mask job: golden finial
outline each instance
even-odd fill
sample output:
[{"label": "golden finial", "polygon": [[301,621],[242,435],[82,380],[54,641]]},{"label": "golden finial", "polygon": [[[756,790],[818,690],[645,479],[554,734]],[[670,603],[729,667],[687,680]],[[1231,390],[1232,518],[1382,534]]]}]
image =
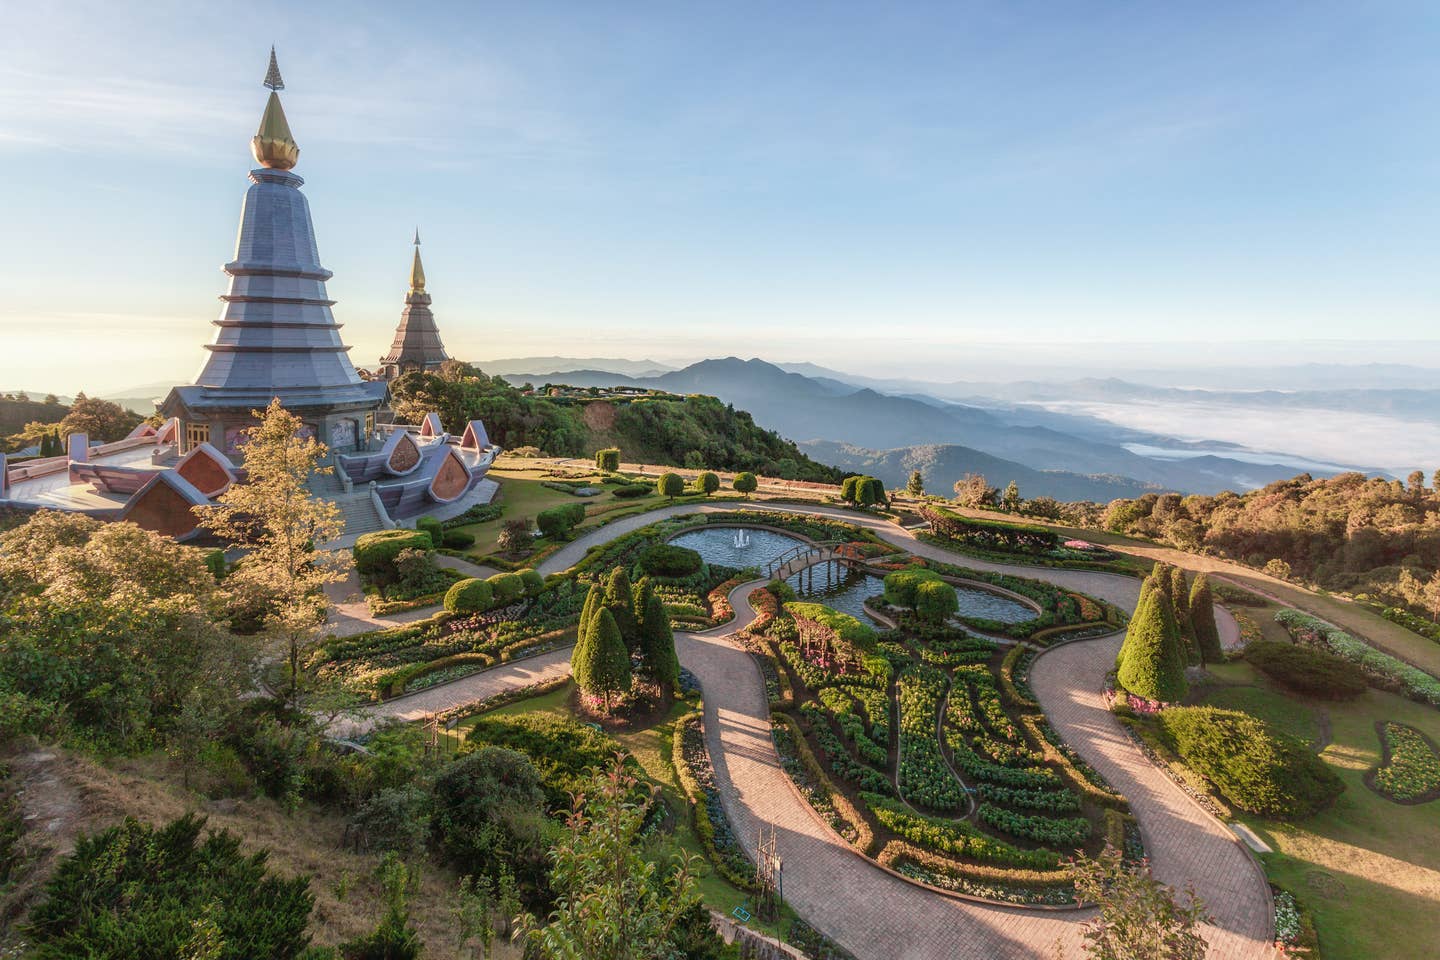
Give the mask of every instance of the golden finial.
[{"label": "golden finial", "polygon": [[412,294],[426,294],[425,277],[419,249],[420,241],[417,227],[415,232],[414,245],[416,249],[414,251],[409,289]]},{"label": "golden finial", "polygon": [[258,131],[251,143],[252,151],[257,161],[264,167],[282,170],[292,169],[298,160],[299,148],[292,136],[277,91],[284,88],[273,45],[268,68],[263,84],[271,91]]}]

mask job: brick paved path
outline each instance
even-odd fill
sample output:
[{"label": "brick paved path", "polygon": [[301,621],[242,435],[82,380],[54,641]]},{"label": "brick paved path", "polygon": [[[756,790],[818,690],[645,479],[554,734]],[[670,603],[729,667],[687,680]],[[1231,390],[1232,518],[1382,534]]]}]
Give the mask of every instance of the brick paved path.
[{"label": "brick paved path", "polygon": [[[784,895],[808,921],[864,960],[957,960],[961,958],[1053,957],[1057,941],[1066,945],[1066,956],[1079,957],[1080,912],[1049,913],[974,904],[922,889],[887,873],[857,854],[825,825],[793,789],[773,749],[763,682],[751,657],[724,637],[754,617],[744,598],[755,584],[746,584],[731,594],[738,620],[708,634],[677,634],[680,661],[700,678],[705,694],[705,734],[725,808],[739,837],[753,852],[760,824],[774,825],[784,866]],[[1130,799],[1159,877],[1172,885],[1193,885],[1215,917],[1208,934],[1211,960],[1245,960],[1270,957],[1271,905],[1263,875],[1235,838],[1143,757],[1103,705],[1097,689],[1118,648],[1118,636],[1063,645],[1039,656],[1031,669],[1030,684],[1062,737]],[[1133,609],[1138,594],[1137,580],[1103,573],[1013,566],[969,559],[915,540],[909,532],[883,521],[829,508],[768,504],[765,508],[829,515],[872,529],[883,538],[917,554],[982,569],[1044,579]],[[421,692],[428,712],[531,681],[536,670],[564,672],[568,650],[555,653]],[[565,570],[584,555],[585,549],[671,514],[731,508],[685,505],[618,520],[568,545],[540,566],[542,574]],[[376,709],[405,715],[422,701],[408,696]]]}]

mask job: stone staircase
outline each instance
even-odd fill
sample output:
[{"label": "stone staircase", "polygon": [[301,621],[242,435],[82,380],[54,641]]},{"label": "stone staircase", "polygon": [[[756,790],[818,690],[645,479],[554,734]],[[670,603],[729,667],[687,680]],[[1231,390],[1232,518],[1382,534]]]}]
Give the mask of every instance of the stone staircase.
[{"label": "stone staircase", "polygon": [[348,537],[384,529],[385,528],[367,490],[361,493],[344,494],[330,497],[341,510],[344,522],[343,534]]}]

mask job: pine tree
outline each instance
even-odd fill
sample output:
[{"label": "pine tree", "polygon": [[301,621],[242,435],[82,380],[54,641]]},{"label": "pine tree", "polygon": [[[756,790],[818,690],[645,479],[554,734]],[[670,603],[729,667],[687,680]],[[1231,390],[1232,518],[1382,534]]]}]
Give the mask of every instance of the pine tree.
[{"label": "pine tree", "polygon": [[907,492],[910,496],[918,498],[924,495],[924,478],[921,470],[915,469],[910,473],[907,483]]},{"label": "pine tree", "polygon": [[623,566],[617,566],[611,572],[605,583],[603,604],[611,613],[620,632],[621,638],[627,646],[634,646],[638,641],[637,621],[633,608],[634,598],[629,576]]},{"label": "pine tree", "polygon": [[578,623],[578,638],[584,638],[588,630],[596,609],[603,605],[603,598],[604,590],[598,582],[592,584],[587,594]]},{"label": "pine tree", "polygon": [[678,683],[679,664],[675,648],[673,632],[663,602],[659,596],[652,593],[648,599],[642,622],[641,650],[645,671],[655,682],[673,689]]},{"label": "pine tree", "polygon": [[1145,699],[1162,702],[1177,702],[1183,698],[1187,689],[1177,627],[1166,596],[1157,583],[1143,598],[1133,617],[1123,650],[1124,655],[1119,667],[1118,681],[1128,691]]},{"label": "pine tree", "polygon": [[637,624],[637,636],[643,636],[646,628],[645,621],[650,598],[655,594],[652,580],[648,576],[642,578],[633,585],[632,592],[632,604],[631,608]]},{"label": "pine tree", "polygon": [[1198,663],[1202,661],[1190,615],[1189,595],[1190,591],[1183,568],[1171,565],[1169,569],[1170,582],[1168,592],[1170,596],[1181,641],[1181,646],[1189,663]]},{"label": "pine tree", "polygon": [[1155,588],[1156,579],[1152,576],[1142,581],[1139,597],[1125,637],[1117,654],[1115,666],[1119,669],[1131,646],[1131,640],[1136,631],[1136,619],[1141,609],[1145,604],[1149,595]]},{"label": "pine tree", "polygon": [[1190,618],[1202,664],[1219,662],[1223,660],[1223,653],[1215,620],[1213,598],[1207,577],[1203,572],[1196,577],[1191,589],[1189,599],[1189,608]]},{"label": "pine tree", "polygon": [[601,696],[608,712],[613,694],[629,692],[632,680],[629,655],[610,609],[602,606],[597,609],[584,636],[572,654],[572,671],[576,684],[587,694]]}]

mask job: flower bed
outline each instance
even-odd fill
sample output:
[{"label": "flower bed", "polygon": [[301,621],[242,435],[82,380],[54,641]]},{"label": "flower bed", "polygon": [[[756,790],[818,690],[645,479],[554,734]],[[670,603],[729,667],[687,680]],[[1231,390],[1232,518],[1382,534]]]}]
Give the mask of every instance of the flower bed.
[{"label": "flower bed", "polygon": [[933,810],[954,811],[965,805],[965,794],[943,756],[937,736],[937,720],[948,682],[943,671],[918,663],[902,673],[898,681],[900,749],[897,777],[901,795],[912,804]]},{"label": "flower bed", "polygon": [[724,878],[741,890],[752,890],[754,886],[753,865],[734,833],[722,805],[704,739],[700,716],[693,713],[676,723],[673,737],[672,756],[678,779],[690,802],[694,826],[711,861]]},{"label": "flower bed", "polygon": [[1383,752],[1382,762],[1366,781],[1374,790],[1387,798],[1399,803],[1420,803],[1440,798],[1440,758],[1433,743],[1420,731],[1408,725],[1391,721],[1375,724],[1381,740]]}]

